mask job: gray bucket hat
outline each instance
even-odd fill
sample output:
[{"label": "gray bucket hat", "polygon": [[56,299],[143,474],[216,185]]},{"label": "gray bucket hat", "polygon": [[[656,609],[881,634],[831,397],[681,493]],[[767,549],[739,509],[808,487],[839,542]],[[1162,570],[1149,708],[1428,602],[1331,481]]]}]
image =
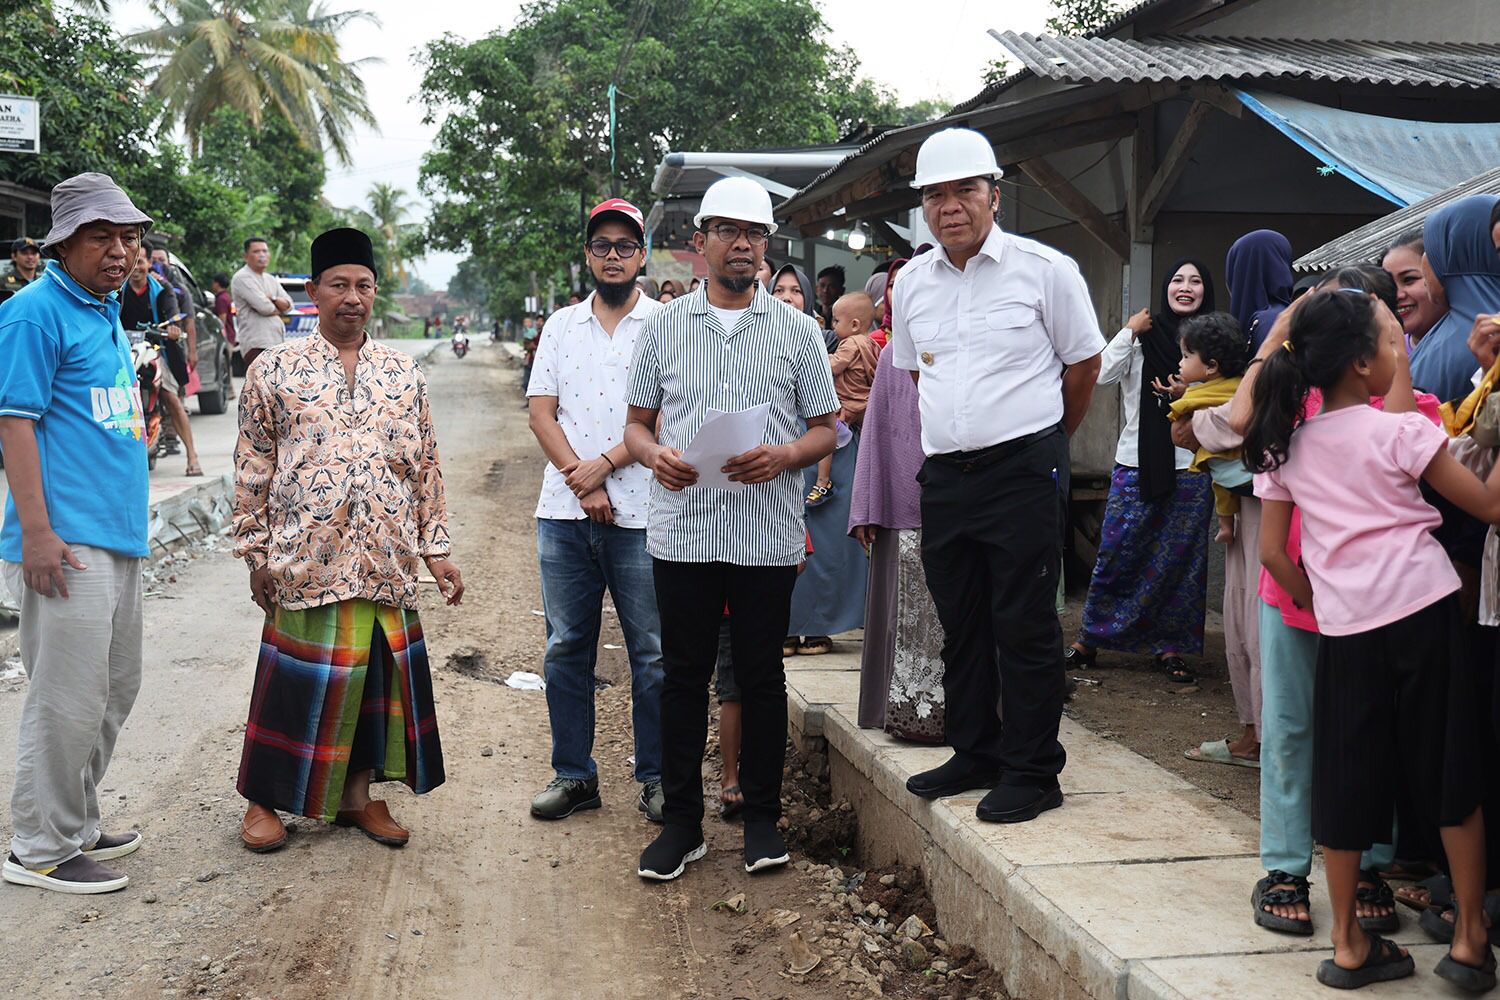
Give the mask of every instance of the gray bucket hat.
[{"label": "gray bucket hat", "polygon": [[127,194],[106,173],[86,172],[64,180],[54,187],[51,194],[53,226],[43,241],[44,248],[50,249],[71,236],[86,224],[102,221],[118,225],[138,224],[143,226],[143,232],[151,227],[153,220],[134,206]]}]

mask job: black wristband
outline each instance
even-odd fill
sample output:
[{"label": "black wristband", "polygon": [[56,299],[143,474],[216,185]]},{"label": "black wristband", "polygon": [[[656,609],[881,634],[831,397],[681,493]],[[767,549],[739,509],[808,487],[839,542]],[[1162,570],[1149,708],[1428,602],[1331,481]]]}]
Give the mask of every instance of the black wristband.
[{"label": "black wristband", "polygon": [[610,464],[612,471],[618,471],[618,468],[606,452],[601,455],[606,459],[608,464]]}]

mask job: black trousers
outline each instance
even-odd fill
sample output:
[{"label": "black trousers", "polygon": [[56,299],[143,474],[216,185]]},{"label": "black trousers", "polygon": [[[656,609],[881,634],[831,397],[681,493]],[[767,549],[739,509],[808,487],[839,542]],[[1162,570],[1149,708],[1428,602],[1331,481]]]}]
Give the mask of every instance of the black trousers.
[{"label": "black trousers", "polygon": [[702,767],[707,731],[709,685],[717,661],[719,632],[726,603],[731,611],[729,619],[732,659],[742,707],[742,741],[740,775],[745,821],[776,821],[781,815],[781,787],[787,732],[787,708],[782,646],[789,625],[791,596],[797,577],[796,567],[749,567],[723,563],[687,563],[656,560],[653,567],[660,618],[664,679],[661,697],[662,774],[665,824],[701,830],[703,816]]},{"label": "black trousers", "polygon": [[[1060,429],[1038,438],[992,450],[985,460],[962,465],[943,458],[929,458],[921,469],[922,553],[927,583],[946,636],[943,649],[945,708],[948,743],[959,755],[999,766],[1002,783],[1045,787],[1054,784],[1067,759],[1058,737],[1065,687],[1062,659],[1062,635],[1055,608],[1069,472],[1068,438]],[[1004,704],[1003,726],[998,710]]]}]

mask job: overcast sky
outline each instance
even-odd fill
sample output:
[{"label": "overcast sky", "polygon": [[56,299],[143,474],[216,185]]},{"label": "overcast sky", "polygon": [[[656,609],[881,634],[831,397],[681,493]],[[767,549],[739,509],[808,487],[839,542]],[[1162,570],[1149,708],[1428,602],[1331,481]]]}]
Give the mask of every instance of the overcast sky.
[{"label": "overcast sky", "polygon": [[[378,134],[360,129],[353,144],[355,163],[351,168],[334,167],[329,173],[325,194],[333,204],[345,206],[361,205],[372,182],[383,181],[403,187],[416,196],[419,163],[437,129],[422,123],[422,109],[416,97],[421,76],[411,57],[421,45],[448,32],[469,40],[511,25],[521,5],[517,0],[403,0],[334,0],[335,10],[359,5],[379,15],[382,26],[355,25],[344,39],[346,58],[380,57],[385,63],[364,73],[371,105],[381,126]],[[834,45],[850,45],[862,59],[862,72],[893,90],[905,102],[936,97],[956,104],[980,91],[984,66],[1005,52],[986,32],[990,28],[1040,31],[1051,9],[1047,0],[921,0],[823,0],[822,5]],[[433,287],[444,287],[459,262],[457,255],[434,253],[417,265],[417,272]],[[144,0],[116,2],[114,18],[122,33],[137,30],[151,22]]]}]

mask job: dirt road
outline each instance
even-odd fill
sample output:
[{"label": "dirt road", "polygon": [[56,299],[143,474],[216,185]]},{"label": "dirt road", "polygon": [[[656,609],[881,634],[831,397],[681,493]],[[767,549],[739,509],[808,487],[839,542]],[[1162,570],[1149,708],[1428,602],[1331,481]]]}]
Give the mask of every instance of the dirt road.
[{"label": "dirt road", "polygon": [[[0,928],[11,954],[0,966],[0,998],[140,997],[305,998],[820,997],[875,992],[841,960],[831,960],[806,981],[785,975],[787,927],[800,906],[809,939],[842,934],[858,895],[842,905],[842,875],[810,864],[751,880],[739,865],[739,829],[710,821],[710,857],[671,886],[644,886],[634,873],[638,852],[656,831],[637,812],[629,762],[628,683],[600,692],[598,757],[606,807],[553,825],[528,818],[529,797],[551,777],[545,696],[499,684],[512,670],[540,670],[544,632],[535,562],[533,512],[541,462],[525,424],[515,373],[499,364],[499,352],[485,344],[463,361],[441,354],[427,366],[449,493],[455,554],[470,590],[460,610],[430,599],[423,610],[448,771],[448,784],[420,800],[396,784],[380,790],[415,837],[403,851],[381,847],[357,833],[297,819],[287,848],[264,857],[243,851],[236,834],[244,803],[233,790],[261,615],[248,600],[245,570],[222,548],[201,552],[147,598],[146,680],[107,779],[105,817],[109,829],[140,828],[143,850],[118,864],[133,880],[125,892],[99,897],[71,897],[0,885]],[[9,798],[21,684],[0,691],[0,794]],[[600,676],[617,683],[629,673],[622,650],[602,650]],[[927,975],[903,995],[969,995]],[[745,915],[711,907],[739,891],[748,894]],[[605,643],[620,645],[618,628],[607,614]]]}]

